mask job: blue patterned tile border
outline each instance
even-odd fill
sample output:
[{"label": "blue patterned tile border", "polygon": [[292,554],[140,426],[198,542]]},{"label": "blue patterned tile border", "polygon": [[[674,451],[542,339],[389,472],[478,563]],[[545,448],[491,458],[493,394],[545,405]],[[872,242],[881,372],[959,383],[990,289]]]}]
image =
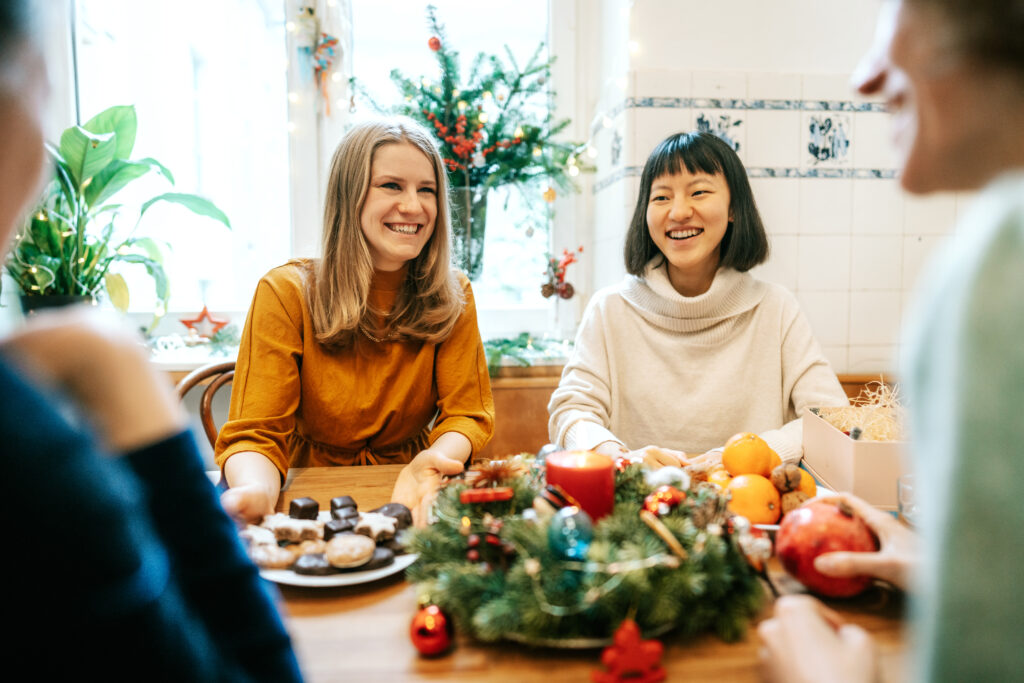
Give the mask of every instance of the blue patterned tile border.
[{"label": "blue patterned tile border", "polygon": [[[896,170],[890,169],[815,168],[803,169],[792,167],[752,167],[746,169],[749,178],[808,178],[831,179],[894,179],[898,176]],[[628,177],[639,177],[642,173],[642,166],[628,166],[616,170],[607,176],[595,182],[591,194],[596,194],[616,182]]]},{"label": "blue patterned tile border", "polygon": [[[628,109],[643,108],[672,108],[679,109],[700,108],[704,109],[759,110],[828,111],[861,112],[886,112],[885,104],[876,102],[821,100],[781,100],[759,99],[665,97],[630,97],[608,110],[604,115],[613,118]],[[591,133],[594,134],[601,128],[600,120],[591,127]]]}]

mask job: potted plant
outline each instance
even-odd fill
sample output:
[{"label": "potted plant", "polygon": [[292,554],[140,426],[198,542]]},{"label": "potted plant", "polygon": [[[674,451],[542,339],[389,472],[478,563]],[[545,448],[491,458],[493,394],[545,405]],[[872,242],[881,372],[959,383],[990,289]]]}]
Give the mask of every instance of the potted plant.
[{"label": "potted plant", "polygon": [[136,139],[137,119],[134,106],[114,106],[97,115],[81,126],[71,126],[62,133],[58,147],[46,146],[54,163],[54,177],[46,187],[38,205],[16,237],[6,263],[7,271],[20,288],[23,308],[29,310],[84,299],[95,299],[102,290],[116,308],[124,312],[129,306],[129,290],[123,275],[111,269],[117,265],[138,264],[145,268],[154,281],[157,298],[157,318],[166,312],[169,288],[159,245],[153,238],[133,236],[143,216],[157,202],[173,202],[231,227],[227,216],[210,201],[192,194],[169,192],[155,196],[142,203],[138,219],[125,237],[115,239],[115,222],[123,206],[112,201],[115,195],[130,183],[154,171],[173,185],[172,173],[154,158],[129,159]]},{"label": "potted plant", "polygon": [[[404,102],[393,110],[418,120],[435,133],[448,173],[456,215],[453,221],[455,257],[470,279],[476,279],[482,270],[487,198],[489,189],[512,184],[535,184],[540,196],[544,184],[552,184],[565,191],[572,188],[571,176],[577,175],[583,165],[577,157],[585,145],[559,141],[554,138],[570,124],[569,119],[553,120],[545,99],[553,60],[544,61],[539,58],[542,44],[523,69],[519,69],[510,52],[508,66],[496,55],[477,54],[466,82],[461,82],[458,53],[450,48],[433,6],[428,6],[427,11],[431,35],[427,45],[436,58],[440,71],[440,80],[406,77],[397,70],[391,71],[391,78],[404,97]],[[544,199],[553,201],[554,191],[548,187]]]}]

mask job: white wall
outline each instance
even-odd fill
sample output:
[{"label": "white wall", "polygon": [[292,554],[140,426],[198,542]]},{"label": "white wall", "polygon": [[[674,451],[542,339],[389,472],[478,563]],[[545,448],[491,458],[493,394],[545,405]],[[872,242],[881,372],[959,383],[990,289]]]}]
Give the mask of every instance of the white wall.
[{"label": "white wall", "polygon": [[[602,14],[604,42],[629,29],[624,51],[620,37],[593,66],[600,89],[592,99],[592,134],[600,152],[592,189],[593,225],[587,244],[592,277],[587,293],[617,282],[623,276],[622,240],[636,201],[640,170],[651,149],[668,134],[695,129],[702,120],[730,137],[746,167],[769,234],[772,251],[769,261],[753,271],[758,277],[783,284],[795,292],[836,372],[896,371],[900,322],[922,262],[950,228],[969,197],[948,195],[922,199],[906,197],[898,187],[895,158],[889,148],[888,117],[881,104],[856,97],[849,87],[850,73],[870,43],[879,1],[851,2],[844,0],[704,0],[608,0],[588,4]],[[816,156],[809,149],[813,126],[830,126],[820,137]]]}]

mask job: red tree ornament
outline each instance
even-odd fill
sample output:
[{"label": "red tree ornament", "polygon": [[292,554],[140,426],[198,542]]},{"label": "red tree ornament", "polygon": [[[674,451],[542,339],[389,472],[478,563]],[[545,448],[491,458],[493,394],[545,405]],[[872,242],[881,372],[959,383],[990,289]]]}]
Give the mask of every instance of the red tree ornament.
[{"label": "red tree ornament", "polygon": [[665,514],[683,501],[686,497],[686,493],[674,487],[665,485],[658,488],[651,494],[646,497],[644,503],[644,509],[655,515],[660,515]]},{"label": "red tree ornament", "polygon": [[428,45],[431,50],[437,52],[441,47],[441,42],[438,37],[434,36],[428,40]]},{"label": "red tree ornament", "polygon": [[[216,318],[210,314],[206,305],[196,317],[180,319],[180,322],[189,329],[195,329],[200,336],[207,338],[211,337],[224,327],[229,324],[229,320]],[[200,329],[200,324],[205,320],[207,325],[202,329]]]},{"label": "red tree ornament", "polygon": [[412,643],[420,653],[426,656],[435,656],[443,653],[451,647],[453,636],[453,625],[448,616],[436,605],[429,605],[420,609],[414,617],[410,626],[410,638]]},{"label": "red tree ornament", "polygon": [[616,631],[613,638],[614,643],[603,651],[601,661],[607,671],[592,671],[591,676],[592,683],[655,683],[665,679],[666,673],[660,662],[663,652],[662,642],[655,640],[642,640],[639,628],[633,619],[625,619]]}]

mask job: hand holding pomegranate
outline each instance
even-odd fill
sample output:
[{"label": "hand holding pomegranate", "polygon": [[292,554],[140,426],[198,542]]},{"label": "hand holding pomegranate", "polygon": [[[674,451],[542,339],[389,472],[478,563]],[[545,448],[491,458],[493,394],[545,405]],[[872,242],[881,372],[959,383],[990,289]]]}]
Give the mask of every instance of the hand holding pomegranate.
[{"label": "hand holding pomegranate", "polygon": [[814,568],[823,575],[838,578],[867,575],[886,581],[905,590],[918,557],[917,535],[890,514],[876,509],[865,501],[850,494],[842,494],[837,497],[851,508],[858,515],[877,537],[879,546],[877,552],[831,552],[820,555],[814,560]]}]

